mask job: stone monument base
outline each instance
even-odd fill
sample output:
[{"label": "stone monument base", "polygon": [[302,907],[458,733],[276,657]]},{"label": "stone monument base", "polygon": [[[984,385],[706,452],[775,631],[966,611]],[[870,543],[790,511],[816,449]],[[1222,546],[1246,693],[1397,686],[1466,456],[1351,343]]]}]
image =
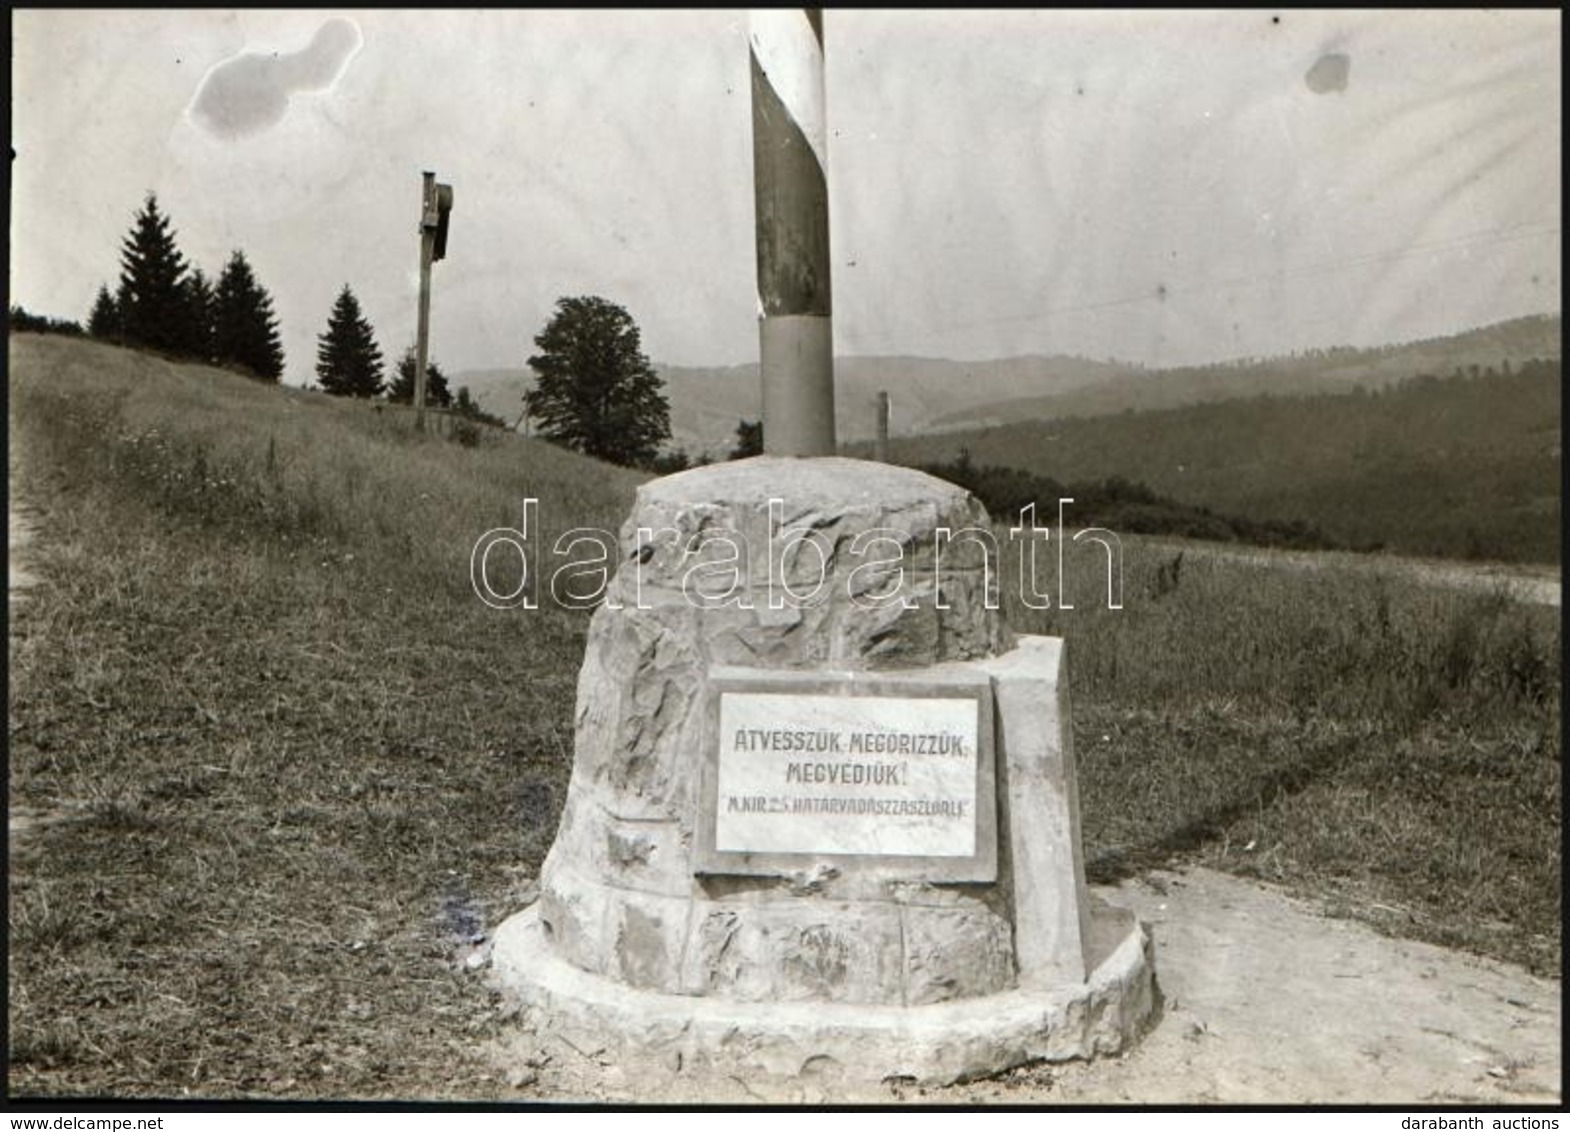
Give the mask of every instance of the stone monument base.
[{"label": "stone monument base", "polygon": [[591,623],[578,688],[573,771],[556,838],[540,870],[538,903],[500,928],[492,950],[494,982],[518,1000],[534,1033],[585,1039],[627,1065],[679,1066],[689,1075],[943,1084],[997,1073],[1029,1061],[1095,1057],[1125,1050],[1153,1013],[1156,995],[1150,940],[1130,914],[1097,902],[1085,887],[1063,640],[1012,632],[1002,614],[996,541],[987,512],[964,489],[910,469],[837,458],[798,460],[763,457],[690,470],[643,485],[620,537],[620,566]]},{"label": "stone monument base", "polygon": [[1083,984],[1048,987],[1024,986],[989,995],[918,1006],[812,1002],[744,1002],[651,992],[584,971],[560,959],[546,941],[535,905],[510,918],[496,932],[492,956],[494,984],[522,1004],[525,1021],[541,1032],[562,1031],[589,1036],[611,1055],[646,1056],[655,1049],[685,1072],[832,1078],[853,1082],[906,1078],[922,1084],[942,1085],[987,1076],[1034,1060],[1056,1061],[1118,1053],[1128,1047],[1153,1017],[1156,992],[1150,941],[1131,913],[1089,897],[1091,973]]}]

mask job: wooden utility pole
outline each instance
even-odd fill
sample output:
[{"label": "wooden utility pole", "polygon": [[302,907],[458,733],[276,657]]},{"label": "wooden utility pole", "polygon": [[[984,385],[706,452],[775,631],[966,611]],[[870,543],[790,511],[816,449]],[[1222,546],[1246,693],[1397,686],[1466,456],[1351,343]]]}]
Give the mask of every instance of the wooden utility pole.
[{"label": "wooden utility pole", "polygon": [[431,269],[433,262],[444,258],[449,216],[452,204],[452,186],[436,183],[434,171],[425,171],[422,176],[422,202],[420,268],[420,283],[414,391],[415,429],[423,432],[425,423],[425,394],[428,351]]},{"label": "wooden utility pole", "polygon": [[750,54],[758,297],[760,310],[760,350],[765,452],[773,455],[831,456],[836,450],[824,95],[823,35],[820,9],[759,9],[750,17]]},{"label": "wooden utility pole", "polygon": [[877,396],[877,413],[875,459],[879,462],[887,463],[891,404],[890,395],[885,391],[880,391]]}]

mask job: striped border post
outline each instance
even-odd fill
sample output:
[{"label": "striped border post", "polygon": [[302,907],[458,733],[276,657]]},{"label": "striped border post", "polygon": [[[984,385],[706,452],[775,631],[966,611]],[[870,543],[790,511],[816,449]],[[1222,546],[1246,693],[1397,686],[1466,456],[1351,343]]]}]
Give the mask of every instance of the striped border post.
[{"label": "striped border post", "polygon": [[750,50],[758,293],[765,452],[773,455],[830,456],[836,451],[825,128],[823,42],[820,9],[759,9],[750,14]]}]

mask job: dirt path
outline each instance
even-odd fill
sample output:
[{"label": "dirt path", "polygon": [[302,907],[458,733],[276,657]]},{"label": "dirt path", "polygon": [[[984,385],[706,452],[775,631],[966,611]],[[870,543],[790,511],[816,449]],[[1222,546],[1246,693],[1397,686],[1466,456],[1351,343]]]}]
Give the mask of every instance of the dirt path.
[{"label": "dirt path", "polygon": [[1146,543],[1200,558],[1209,558],[1274,569],[1317,570],[1329,566],[1414,581],[1420,584],[1486,592],[1501,590],[1521,602],[1559,607],[1561,603],[1561,573],[1553,566],[1466,562],[1335,551],[1291,551],[1257,547],[1241,547],[1193,541],[1149,538]]},{"label": "dirt path", "polygon": [[1158,873],[1121,887],[1111,897],[1133,908],[1155,935],[1158,975],[1167,999],[1166,1016],[1140,1047],[1121,1061],[1061,1070],[1052,1096],[1065,1102],[1302,1103],[1318,1102],[1519,1104],[1557,1102],[1561,1078],[1560,985],[1510,966],[1414,941],[1387,938],[1354,921],[1324,918],[1310,905],[1247,881],[1200,868],[1181,875]]},{"label": "dirt path", "polygon": [[8,604],[13,607],[26,596],[26,590],[37,583],[38,579],[26,569],[27,548],[35,536],[36,524],[32,511],[17,497],[18,475],[14,450],[9,460],[8,521]]},{"label": "dirt path", "polygon": [[[37,530],[36,516],[18,496],[18,467],[14,432],[8,462],[8,609],[10,617],[14,619],[20,606],[26,601],[29,589],[38,584],[39,578],[28,570],[28,548],[33,541]],[[8,828],[11,859],[15,861],[32,846],[27,835],[51,821],[58,820],[60,815],[17,806],[8,799]],[[9,652],[14,665],[14,647]]]},{"label": "dirt path", "polygon": [[827,1081],[673,1077],[669,1064],[615,1064],[596,1050],[556,1035],[519,1033],[492,1050],[499,1073],[519,1083],[520,1100],[707,1103],[1118,1104],[1367,1103],[1499,1106],[1558,1102],[1561,1076],[1560,985],[1512,967],[1417,942],[1387,938],[1354,921],[1326,918],[1310,905],[1249,881],[1198,868],[1181,873],[1160,872],[1100,892],[1109,900],[1133,908],[1153,933],[1165,1014],[1128,1055],[1096,1062],[1027,1066],[995,1079],[941,1089],[886,1085],[850,1086]]}]

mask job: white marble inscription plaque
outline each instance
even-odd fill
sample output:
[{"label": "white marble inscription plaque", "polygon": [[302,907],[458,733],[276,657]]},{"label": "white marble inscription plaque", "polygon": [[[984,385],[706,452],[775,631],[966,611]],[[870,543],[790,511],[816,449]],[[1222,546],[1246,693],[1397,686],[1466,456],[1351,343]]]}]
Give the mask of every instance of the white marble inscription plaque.
[{"label": "white marble inscription plaque", "polygon": [[978,757],[982,749],[976,696],[953,697],[776,693],[726,691],[719,699],[713,848],[721,853],[849,855],[872,857],[969,858],[977,854]]}]

